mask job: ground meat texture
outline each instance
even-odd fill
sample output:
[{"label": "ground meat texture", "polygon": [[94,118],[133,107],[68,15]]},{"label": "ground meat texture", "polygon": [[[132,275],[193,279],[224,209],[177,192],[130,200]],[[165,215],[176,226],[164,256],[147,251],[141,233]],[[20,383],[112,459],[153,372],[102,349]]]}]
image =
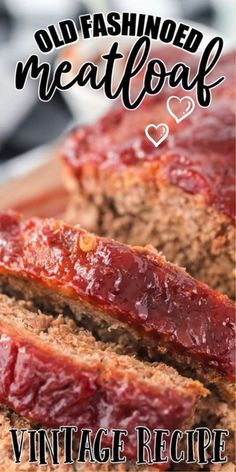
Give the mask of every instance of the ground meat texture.
[{"label": "ground meat texture", "polygon": [[193,375],[217,387],[220,394],[232,398],[233,394],[234,364],[234,303],[225,296],[218,293],[189,276],[184,270],[168,262],[158,254],[142,248],[132,248],[111,240],[103,239],[51,219],[32,219],[21,223],[16,214],[8,213],[0,216],[0,283],[3,291],[31,300],[48,311],[67,313],[81,323],[90,327],[97,335],[102,327],[102,338],[110,335],[116,341],[124,335],[126,346],[130,340],[148,351],[150,356],[158,354],[169,362],[177,365],[182,369],[190,370]]},{"label": "ground meat texture", "polygon": [[[25,442],[20,464],[15,464],[13,456],[13,452],[11,440],[9,432],[9,428],[24,429],[37,429],[40,427],[30,422],[14,412],[3,406],[0,406],[0,468],[1,472],[5,472],[7,470],[10,472],[39,472],[39,464],[29,464],[29,444],[27,440]],[[129,461],[123,464],[90,464],[92,463],[82,464],[74,463],[70,465],[63,464],[64,459],[63,454],[63,444],[60,444],[60,448],[62,453],[60,457],[60,464],[56,466],[52,466],[49,457],[47,466],[40,466],[40,470],[44,472],[51,472],[55,470],[57,472],[150,472],[150,466],[136,466],[133,462]],[[235,472],[235,464],[229,460],[228,464],[211,464],[203,468],[195,464],[191,464],[191,472],[200,470],[203,472],[207,471],[214,472]],[[178,465],[172,465],[169,470],[171,471],[178,470]],[[190,472],[189,467],[185,468],[184,463],[180,470],[182,472],[186,469],[186,472]],[[75,456],[76,458],[76,442],[74,445]],[[158,472],[158,468],[155,468],[155,472]],[[48,429],[48,433],[50,436],[50,429]],[[222,427],[222,425],[218,425],[217,427]]]},{"label": "ground meat texture", "polygon": [[15,463],[12,444],[9,429],[14,428],[19,429],[38,429],[35,425],[4,406],[0,404],[0,472],[39,472],[39,470],[43,472],[76,472],[76,468],[72,465],[66,465],[62,463],[54,467],[48,459],[48,465],[40,466],[37,464],[29,463],[29,445],[28,441],[25,441],[20,463]]}]

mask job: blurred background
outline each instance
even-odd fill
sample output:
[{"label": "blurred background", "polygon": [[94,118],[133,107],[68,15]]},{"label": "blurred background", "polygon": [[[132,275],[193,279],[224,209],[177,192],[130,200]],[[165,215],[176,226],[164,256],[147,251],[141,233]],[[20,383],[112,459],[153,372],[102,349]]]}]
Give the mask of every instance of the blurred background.
[{"label": "blurred background", "polygon": [[[88,12],[109,10],[141,12],[166,17],[182,18],[201,23],[216,30],[229,43],[234,44],[235,40],[234,34],[235,0],[145,0],[131,0],[127,2],[120,0],[115,1],[95,0],[82,1],[78,0],[42,0],[38,2],[30,0],[0,0],[0,63],[1,67],[0,80],[0,101],[1,105],[0,122],[0,182],[6,180],[11,174],[24,172],[23,161],[26,166],[36,164],[37,159],[43,159],[42,146],[47,148],[47,144],[55,141],[69,129],[74,122],[83,122],[83,116],[74,115],[74,111],[64,94],[56,93],[51,102],[45,103],[39,101],[37,97],[37,82],[28,80],[23,91],[14,91],[14,77],[15,67],[18,60],[24,60],[31,54],[39,52],[33,37],[34,31],[51,23],[55,23],[66,18],[77,18],[80,14]],[[8,164],[17,156],[23,156],[24,159],[14,159],[14,166]],[[55,61],[55,56],[51,53],[47,60]]]}]

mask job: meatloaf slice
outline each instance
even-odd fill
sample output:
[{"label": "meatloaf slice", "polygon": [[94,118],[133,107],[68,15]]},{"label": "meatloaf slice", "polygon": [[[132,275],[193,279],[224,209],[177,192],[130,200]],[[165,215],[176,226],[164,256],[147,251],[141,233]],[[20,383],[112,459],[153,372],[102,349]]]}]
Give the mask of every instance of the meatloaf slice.
[{"label": "meatloaf slice", "polygon": [[[127,244],[136,245],[152,244],[156,248],[164,253],[168,259],[186,267],[190,274],[234,298],[235,294],[235,225],[235,161],[234,157],[235,139],[234,79],[234,57],[232,52],[223,58],[221,66],[215,68],[218,75],[226,75],[225,81],[213,91],[213,100],[210,107],[206,109],[196,106],[192,114],[178,125],[166,109],[166,99],[160,102],[160,97],[151,97],[134,112],[121,108],[112,110],[95,124],[74,130],[66,141],[62,153],[67,185],[71,193],[71,200],[65,218],[70,223],[79,223],[88,230],[103,236],[115,238]],[[166,123],[169,127],[169,136],[156,149],[145,135],[145,127],[150,124]]]},{"label": "meatloaf slice", "polygon": [[[144,425],[151,430],[161,428],[173,431],[177,429],[184,430],[194,424],[194,414],[198,400],[206,395],[207,391],[200,382],[181,377],[174,369],[163,364],[153,364],[143,363],[129,356],[121,355],[109,344],[97,341],[89,333],[77,328],[71,320],[68,321],[61,316],[57,319],[30,310],[24,302],[12,300],[1,294],[0,299],[0,402],[13,409],[18,413],[32,421],[48,427],[59,427],[63,425],[73,425],[79,428],[90,428],[95,434],[99,428],[117,429],[127,429],[128,435],[125,439],[125,454],[127,458],[136,460],[137,448],[135,427]],[[104,446],[111,445],[112,435],[104,439]]]},{"label": "meatloaf slice", "polygon": [[97,237],[82,230],[51,219],[36,218],[21,222],[16,213],[0,214],[0,287],[3,292],[33,301],[35,305],[49,312],[68,314],[103,339],[113,340],[123,345],[123,349],[145,350],[151,357],[161,358],[209,384],[215,385],[221,395],[233,396],[234,364],[235,360],[234,351],[235,338],[234,331],[235,304],[225,296],[212,290],[206,285],[192,278],[181,268],[167,262],[161,255],[146,249],[129,247],[115,241]]}]

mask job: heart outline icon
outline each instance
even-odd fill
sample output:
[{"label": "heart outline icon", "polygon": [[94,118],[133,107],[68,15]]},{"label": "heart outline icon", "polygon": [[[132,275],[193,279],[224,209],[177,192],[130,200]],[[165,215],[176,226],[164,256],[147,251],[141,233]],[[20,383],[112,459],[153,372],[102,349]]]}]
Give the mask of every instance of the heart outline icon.
[{"label": "heart outline icon", "polygon": [[[167,109],[171,116],[174,118],[177,123],[179,123],[186,118],[194,111],[195,107],[195,102],[192,97],[188,96],[183,96],[185,97],[180,98],[176,96],[172,96],[167,99]],[[180,103],[184,100],[188,100],[188,104],[189,103],[185,113],[182,116],[178,117],[171,109],[170,101],[174,99],[175,99]]]},{"label": "heart outline icon", "polygon": [[[169,128],[167,124],[165,123],[161,123],[157,125],[154,124],[150,124],[146,126],[145,131],[146,136],[152,143],[157,148],[167,137],[169,133]],[[157,131],[159,127],[163,127],[165,130],[164,134],[156,141],[155,139],[150,136],[149,131],[150,128],[154,128]]]}]

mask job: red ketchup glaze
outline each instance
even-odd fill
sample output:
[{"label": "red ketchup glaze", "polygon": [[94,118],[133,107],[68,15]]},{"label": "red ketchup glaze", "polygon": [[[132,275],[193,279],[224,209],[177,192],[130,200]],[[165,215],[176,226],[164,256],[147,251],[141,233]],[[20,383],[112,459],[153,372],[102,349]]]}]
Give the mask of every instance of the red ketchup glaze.
[{"label": "red ketchup glaze", "polygon": [[[193,93],[182,90],[168,89],[168,94],[147,97],[141,106],[136,111],[129,111],[123,108],[114,109],[95,124],[73,131],[65,144],[62,158],[74,176],[79,180],[83,177],[83,170],[90,164],[101,172],[108,168],[121,172],[127,167],[140,167],[146,162],[158,161],[157,175],[151,174],[155,180],[159,178],[180,188],[188,193],[202,195],[206,203],[213,206],[220,212],[228,216],[231,220],[235,220],[235,161],[234,157],[235,141],[234,80],[234,63],[232,54],[228,54],[220,60],[219,67],[215,68],[211,76],[211,83],[222,75],[226,76],[225,81],[213,90],[213,99],[209,108],[203,109],[197,105],[193,113],[178,125],[166,110],[166,98],[172,94],[180,96],[190,95],[194,97]],[[146,137],[144,131],[147,125],[151,123],[157,124],[163,122],[168,124],[170,130],[167,139],[156,148]]]},{"label": "red ketchup glaze", "polygon": [[92,236],[92,247],[86,253],[81,249],[86,233],[85,231],[76,229],[50,219],[41,220],[36,218],[20,223],[15,214],[1,214],[0,221],[0,272],[24,277],[63,294],[86,301],[100,309],[106,311],[113,317],[135,328],[140,332],[155,339],[169,343],[172,349],[185,354],[200,362],[204,368],[212,368],[230,381],[234,378],[234,365],[235,361],[234,348],[235,339],[234,330],[235,305],[232,301],[189,276],[183,271],[167,262],[161,257],[143,250],[133,249],[114,241]]},{"label": "red ketchup glaze", "polygon": [[[180,429],[184,422],[189,419],[196,402],[196,395],[192,392],[185,393],[170,388],[160,391],[158,386],[154,388],[129,378],[121,379],[114,370],[112,377],[107,378],[96,366],[84,367],[71,358],[58,354],[50,346],[41,343],[15,332],[13,328],[6,324],[0,322],[0,402],[7,405],[18,413],[35,422],[48,427],[59,427],[63,425],[73,425],[81,429],[89,426],[95,434],[98,428],[119,429],[127,429],[129,434],[125,441],[125,455],[132,460],[137,458],[137,448],[135,426],[144,425],[152,430],[156,428],[173,430]],[[104,445],[111,446],[111,436],[104,440]]]}]

